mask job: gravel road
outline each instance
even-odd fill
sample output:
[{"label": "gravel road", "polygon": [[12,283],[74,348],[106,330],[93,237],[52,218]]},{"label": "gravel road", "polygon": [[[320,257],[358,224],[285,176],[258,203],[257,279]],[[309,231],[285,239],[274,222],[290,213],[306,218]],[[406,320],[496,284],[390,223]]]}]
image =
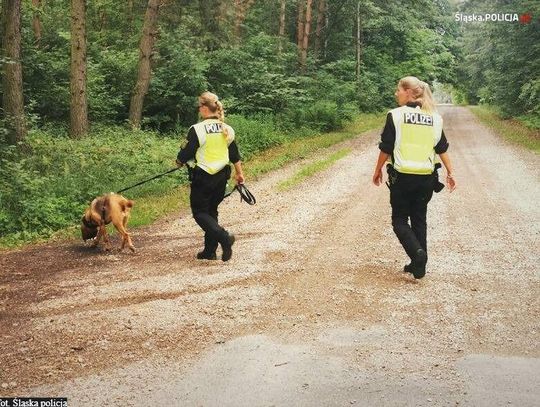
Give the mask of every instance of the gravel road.
[{"label": "gravel road", "polygon": [[203,236],[188,212],[131,232],[138,253],[102,253],[75,241],[38,246],[0,254],[0,396],[67,396],[70,406],[477,406],[540,406],[540,160],[538,155],[506,143],[480,124],[465,107],[441,106],[458,186],[456,192],[435,194],[428,211],[428,241],[430,260],[426,277],[418,281],[400,271],[407,260],[391,228],[388,188],[371,185],[371,175],[377,155],[378,130],[330,148],[325,155],[347,147],[353,151],[328,169],[288,191],[279,191],[276,185],[295,174],[309,159],[298,162],[248,184],[259,200],[253,208],[239,201],[236,194],[220,206],[224,225],[238,236],[231,262],[195,260]]}]

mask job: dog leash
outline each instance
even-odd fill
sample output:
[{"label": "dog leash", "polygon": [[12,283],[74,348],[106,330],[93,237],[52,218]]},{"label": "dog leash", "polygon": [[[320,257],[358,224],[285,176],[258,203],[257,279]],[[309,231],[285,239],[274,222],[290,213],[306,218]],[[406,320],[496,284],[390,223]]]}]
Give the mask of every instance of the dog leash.
[{"label": "dog leash", "polygon": [[137,183],[133,185],[126,188],[122,189],[115,193],[119,194],[135,187],[141,185],[150,181],[164,176],[180,169],[180,167],[176,167],[174,168],[169,170],[163,173],[157,175],[153,177]]},{"label": "dog leash", "polygon": [[[244,201],[250,205],[254,205],[256,203],[256,199],[254,196],[247,188],[244,184],[237,184],[230,192],[224,195],[224,199],[229,196],[236,190],[240,193],[241,201]],[[164,176],[180,169],[182,167],[176,167],[165,172],[157,175],[148,179],[142,181],[128,187],[121,189],[115,193],[119,194],[135,187],[146,183],[153,180]]]},{"label": "dog leash", "polygon": [[241,198],[241,202],[244,201],[250,205],[254,205],[256,203],[256,199],[254,196],[247,188],[244,184],[237,184],[230,192],[225,194],[224,197],[225,198],[229,196],[236,190],[239,192]]}]

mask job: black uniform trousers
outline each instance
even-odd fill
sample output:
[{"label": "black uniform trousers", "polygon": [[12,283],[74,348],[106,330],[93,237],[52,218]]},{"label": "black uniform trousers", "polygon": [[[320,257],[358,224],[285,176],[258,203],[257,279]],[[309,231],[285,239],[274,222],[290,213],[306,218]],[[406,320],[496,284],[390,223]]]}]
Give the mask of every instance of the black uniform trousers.
[{"label": "black uniform trousers", "polygon": [[397,173],[396,179],[390,186],[390,201],[392,209],[392,225],[395,233],[406,252],[409,257],[413,259],[418,249],[423,249],[427,254],[427,225],[426,221],[427,213],[427,206],[433,195],[434,179],[433,175],[418,175]]},{"label": "black uniform trousers", "polygon": [[198,225],[202,228],[205,233],[204,240],[204,251],[207,253],[215,253],[219,243],[228,242],[228,232],[218,224],[218,207],[224,198],[227,182],[231,174],[231,169],[228,164],[224,169],[215,174],[211,175],[199,167],[195,167],[192,171],[191,176],[191,184],[190,203],[193,216]]}]

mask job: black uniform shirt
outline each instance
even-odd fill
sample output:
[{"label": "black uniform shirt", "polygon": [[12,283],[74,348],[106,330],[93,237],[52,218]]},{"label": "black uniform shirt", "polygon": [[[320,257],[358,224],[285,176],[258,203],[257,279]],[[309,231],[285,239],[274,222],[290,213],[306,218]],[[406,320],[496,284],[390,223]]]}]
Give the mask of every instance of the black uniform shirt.
[{"label": "black uniform shirt", "polygon": [[[393,156],[393,152],[395,143],[396,133],[392,115],[391,113],[388,113],[385,126],[381,135],[381,141],[379,144],[379,149],[385,153]],[[441,138],[437,144],[434,148],[435,152],[439,154],[445,153],[448,150],[449,144],[445,136],[444,131],[442,131]],[[406,105],[412,108],[416,107],[421,105],[415,102],[410,102]]]},{"label": "black uniform shirt", "polygon": [[[200,146],[198,138],[195,129],[191,127],[188,132],[187,139],[187,144],[183,147],[182,147],[177,156],[178,161],[185,164],[187,162],[195,158],[196,152]],[[230,162],[234,164],[241,160],[241,159],[237,145],[235,140],[228,146],[229,158]]]}]

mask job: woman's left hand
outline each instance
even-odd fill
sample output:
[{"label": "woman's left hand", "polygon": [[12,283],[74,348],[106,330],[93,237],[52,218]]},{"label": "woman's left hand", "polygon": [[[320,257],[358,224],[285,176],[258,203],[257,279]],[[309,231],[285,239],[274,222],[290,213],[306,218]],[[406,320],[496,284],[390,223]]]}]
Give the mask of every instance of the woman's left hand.
[{"label": "woman's left hand", "polygon": [[243,174],[236,173],[235,176],[235,177],[237,184],[243,184],[244,182],[244,178]]},{"label": "woman's left hand", "polygon": [[456,182],[452,175],[450,173],[447,177],[446,182],[447,180],[447,186],[449,190],[449,192],[453,192],[455,190],[456,186]]}]

